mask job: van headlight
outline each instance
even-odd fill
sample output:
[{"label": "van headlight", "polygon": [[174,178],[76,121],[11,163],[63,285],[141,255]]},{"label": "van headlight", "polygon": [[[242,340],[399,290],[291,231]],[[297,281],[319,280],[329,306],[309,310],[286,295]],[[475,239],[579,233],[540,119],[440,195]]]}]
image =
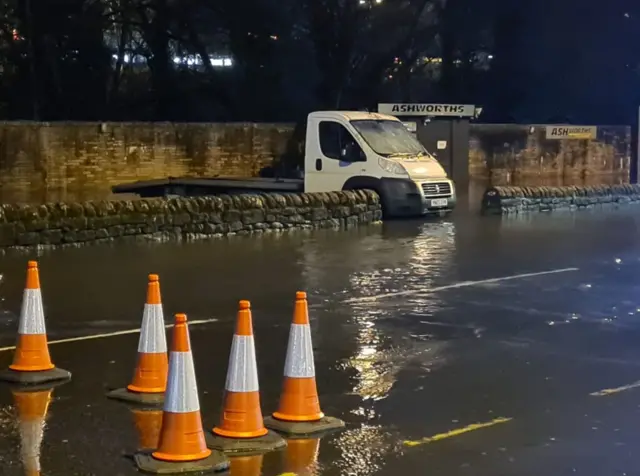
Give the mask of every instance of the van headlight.
[{"label": "van headlight", "polygon": [[389,160],[383,158],[379,158],[378,161],[381,168],[387,172],[396,175],[409,176],[409,174],[405,167],[395,161]]}]

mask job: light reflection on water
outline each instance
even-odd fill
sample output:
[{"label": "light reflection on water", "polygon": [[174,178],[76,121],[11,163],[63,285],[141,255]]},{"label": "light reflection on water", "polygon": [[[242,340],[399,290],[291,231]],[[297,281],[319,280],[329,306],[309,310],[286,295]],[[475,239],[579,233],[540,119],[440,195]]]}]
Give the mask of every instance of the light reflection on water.
[{"label": "light reflection on water", "polygon": [[[333,464],[342,475],[365,476],[376,473],[390,454],[399,451],[398,438],[374,423],[378,417],[375,403],[387,398],[397,382],[400,372],[409,365],[417,366],[426,375],[436,366],[445,364],[448,344],[422,335],[410,335],[398,319],[413,319],[418,326],[421,319],[430,322],[437,321],[439,311],[446,305],[437,294],[406,297],[402,309],[406,315],[398,316],[398,305],[391,306],[381,300],[354,302],[337,310],[343,330],[349,330],[351,343],[355,345],[349,357],[345,358],[339,368],[351,376],[350,394],[357,396],[349,410],[353,418],[362,422],[357,428],[352,420],[348,429],[337,436],[330,444],[341,452]],[[332,263],[327,256],[319,267],[320,257],[310,249],[313,257],[305,271],[307,278],[316,283],[329,279],[335,287],[337,277],[319,276],[334,267],[344,270],[341,297],[359,297],[430,288],[438,285],[437,279],[454,272],[455,234],[455,224],[447,221],[421,223],[410,232],[395,228],[383,229],[380,235],[369,235],[352,244],[349,253],[342,253],[339,262]],[[335,302],[335,293],[325,301],[329,305]]]},{"label": "light reflection on water", "polygon": [[[376,294],[403,291],[409,289],[429,288],[433,286],[433,277],[451,270],[455,248],[455,227],[453,223],[443,222],[423,224],[419,235],[407,240],[391,253],[396,262],[400,256],[405,265],[380,271],[374,270],[357,270],[351,273],[350,278],[351,290],[370,296]],[[352,307],[350,314],[357,331],[355,337],[357,351],[345,364],[357,371],[356,382],[352,391],[366,400],[380,400],[385,398],[394,385],[397,375],[410,357],[415,356],[415,345],[404,348],[386,345],[384,331],[378,323],[397,316],[397,307],[380,306],[375,301],[368,304],[362,303]],[[407,311],[418,316],[433,316],[442,305],[437,294],[411,299],[412,306]],[[384,256],[377,259],[378,263],[384,260]]]},{"label": "light reflection on water", "polygon": [[356,269],[349,275],[350,285],[350,297],[361,296],[372,296],[415,289],[416,287],[427,288],[433,286],[433,277],[441,275],[450,270],[455,250],[455,223],[444,221],[443,222],[425,223],[419,227],[415,235],[407,237],[399,237],[396,233],[389,231],[376,246],[375,254],[365,246],[363,250],[369,252],[368,259],[359,261],[369,263],[364,269]]},{"label": "light reflection on water", "polygon": [[339,474],[346,476],[367,476],[375,474],[380,471],[388,460],[388,454],[395,451],[394,447],[398,446],[397,436],[385,430],[380,426],[363,424],[358,428],[349,428],[338,435],[331,444],[341,451],[341,458],[333,462],[332,466],[337,467]]}]

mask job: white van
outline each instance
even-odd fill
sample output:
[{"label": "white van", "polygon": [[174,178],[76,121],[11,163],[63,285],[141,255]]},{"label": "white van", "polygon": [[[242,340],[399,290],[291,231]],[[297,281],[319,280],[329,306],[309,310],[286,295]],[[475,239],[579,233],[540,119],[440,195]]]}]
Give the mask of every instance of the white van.
[{"label": "white van", "polygon": [[308,192],[320,192],[351,189],[373,189],[381,196],[384,212],[391,216],[421,215],[431,212],[451,211],[455,207],[457,198],[454,184],[440,164],[407,129],[397,117],[377,113],[350,111],[318,111],[308,115],[305,145],[305,164],[304,189]]}]

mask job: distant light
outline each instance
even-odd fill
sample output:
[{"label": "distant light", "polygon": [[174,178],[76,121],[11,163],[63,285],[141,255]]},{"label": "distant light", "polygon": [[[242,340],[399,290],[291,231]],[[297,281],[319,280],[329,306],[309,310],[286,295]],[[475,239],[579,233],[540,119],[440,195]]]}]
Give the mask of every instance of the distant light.
[{"label": "distant light", "polygon": [[210,57],[210,59],[212,66],[219,67],[230,67],[233,65],[233,61],[231,58],[227,57]]},{"label": "distant light", "polygon": [[[175,65],[200,66],[203,64],[203,59],[199,56],[175,56],[171,59]],[[230,57],[218,56],[214,57],[212,55],[209,59],[213,67],[229,67],[233,66],[233,59]],[[147,59],[139,55],[131,55],[127,53],[122,56],[122,60],[124,63],[145,64]],[[118,55],[113,53],[112,57],[114,61],[118,61]]]},{"label": "distant light", "polygon": [[490,60],[494,58],[494,56],[490,54],[489,56],[488,54],[488,59]]},{"label": "distant light", "polygon": [[278,36],[276,35],[270,35],[270,38],[273,40],[278,40]]}]

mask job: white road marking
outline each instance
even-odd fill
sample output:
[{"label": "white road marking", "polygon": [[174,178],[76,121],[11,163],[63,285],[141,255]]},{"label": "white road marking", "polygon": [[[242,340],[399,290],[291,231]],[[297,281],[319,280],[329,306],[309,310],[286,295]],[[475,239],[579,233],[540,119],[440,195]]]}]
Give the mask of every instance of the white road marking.
[{"label": "white road marking", "polygon": [[[140,327],[135,329],[130,329],[106,333],[96,334],[84,336],[80,336],[56,340],[48,341],[49,345],[74,342],[97,339],[140,333]],[[217,319],[213,318],[211,319],[188,321],[188,326],[200,325],[219,321]],[[6,347],[0,347],[0,352],[14,350],[16,346],[8,346]],[[167,324],[165,328],[171,328],[175,324]]]},{"label": "white road marking", "polygon": [[428,289],[419,289],[396,292],[348,299],[342,302],[349,304],[350,303],[373,302],[384,298],[413,295],[427,294],[450,289],[468,287],[526,278],[561,273],[578,271],[580,268],[571,267],[531,273],[527,273],[481,280],[475,281],[465,281]]}]

